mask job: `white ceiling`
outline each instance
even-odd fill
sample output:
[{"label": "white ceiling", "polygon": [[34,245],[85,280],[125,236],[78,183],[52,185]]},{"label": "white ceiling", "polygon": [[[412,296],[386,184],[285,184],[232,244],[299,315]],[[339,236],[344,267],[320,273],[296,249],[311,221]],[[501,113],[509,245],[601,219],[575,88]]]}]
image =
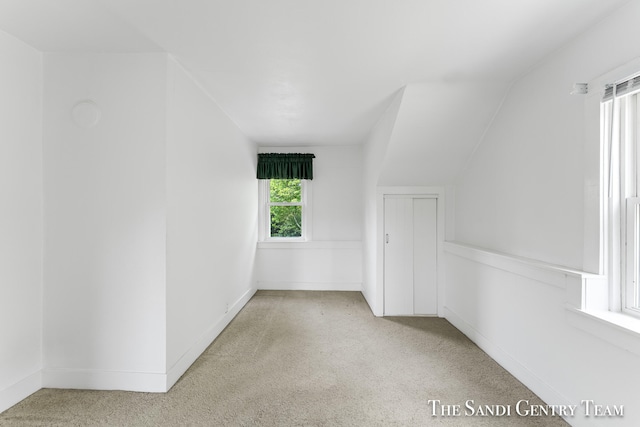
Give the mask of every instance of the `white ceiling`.
[{"label": "white ceiling", "polygon": [[[434,85],[450,88],[460,82],[461,86],[507,84],[552,52],[627,0],[103,0],[0,0],[0,28],[45,52],[120,52],[165,51],[171,53],[197,78],[248,137],[262,145],[358,144],[363,141],[398,89],[410,83],[428,84],[432,96],[447,96],[448,90],[438,90]],[[456,118],[456,103],[433,101],[452,110],[441,113]],[[469,90],[469,97],[484,92]]]}]

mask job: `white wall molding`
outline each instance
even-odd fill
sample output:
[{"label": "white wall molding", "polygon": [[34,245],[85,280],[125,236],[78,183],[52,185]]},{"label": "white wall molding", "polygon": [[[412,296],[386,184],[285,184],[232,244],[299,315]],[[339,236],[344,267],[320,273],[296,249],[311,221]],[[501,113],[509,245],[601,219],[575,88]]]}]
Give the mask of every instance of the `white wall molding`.
[{"label": "white wall molding", "polygon": [[[565,388],[566,382],[579,383],[584,387],[584,372],[566,364],[581,356],[587,357],[584,349],[590,349],[588,356],[593,361],[616,352],[622,358],[640,354],[640,320],[624,314],[609,311],[598,302],[606,301],[607,285],[606,277],[488,250],[456,242],[445,242],[445,248],[448,258],[447,285],[451,297],[446,302],[445,318],[548,404],[575,405],[587,396],[575,394],[575,389]],[[554,349],[556,356],[536,354],[538,347]],[[483,298],[488,304],[476,305],[468,302],[467,298]],[[557,375],[557,365],[565,366],[566,378]],[[575,417],[568,420],[575,425],[583,425],[583,418]],[[524,342],[514,339],[514,333],[526,338]],[[514,304],[526,304],[517,307],[518,316],[514,316]],[[503,319],[509,315],[509,324],[504,324]]]},{"label": "white wall molding", "polygon": [[0,391],[0,413],[8,409],[42,388],[42,370],[37,370],[37,371],[26,377],[14,384]]},{"label": "white wall molding", "polygon": [[263,241],[257,243],[257,248],[260,249],[362,249],[362,241],[318,241],[298,242],[276,241]]},{"label": "white wall molding", "polygon": [[186,353],[182,355],[176,363],[168,370],[166,386],[166,392],[170,389],[196,360],[219,335],[234,318],[253,296],[258,289],[252,288],[244,293],[236,302],[231,305],[227,313],[200,338]]},{"label": "white wall molding", "polygon": [[635,342],[640,335],[640,320],[628,315],[610,311],[607,306],[608,296],[608,282],[606,276],[583,272],[547,264],[537,261],[513,256],[455,242],[445,242],[445,251],[472,261],[543,283],[561,288],[566,290],[566,306],[568,319],[571,325],[601,338],[611,343],[640,355],[640,345]]},{"label": "white wall molding", "polygon": [[608,287],[606,276],[585,272],[526,258],[507,254],[457,242],[449,241],[444,244],[446,252],[469,260],[548,285],[566,290],[566,306],[577,310],[607,311],[609,307],[606,306]]},{"label": "white wall molding", "polygon": [[141,392],[166,392],[166,374],[159,372],[136,372],[57,368],[43,368],[42,388],[73,389],[102,390],[121,390]]},{"label": "white wall molding", "polygon": [[57,368],[45,368],[42,372],[42,387],[49,388],[58,388],[104,390],[123,390],[141,392],[165,392],[170,389],[203,352],[234,318],[255,293],[257,289],[251,288],[243,296],[230,307],[229,311],[198,340],[166,373],[158,372],[136,372],[92,370]]},{"label": "white wall molding", "polygon": [[608,311],[589,311],[576,308],[568,304],[567,307],[567,320],[569,324],[620,348],[640,356],[640,319],[625,314]]},{"label": "white wall molding", "polygon": [[591,280],[600,280],[602,276],[584,272],[527,258],[512,255],[454,241],[449,241],[444,243],[444,247],[446,252],[486,265],[556,287],[566,289],[568,281],[576,280],[580,281],[588,279]]},{"label": "white wall molding", "polygon": [[280,282],[258,281],[258,290],[295,290],[318,291],[362,291],[362,282]]},{"label": "white wall molding", "polygon": [[449,308],[445,306],[445,318],[454,326],[475,343],[493,359],[545,401],[549,404],[556,405],[569,405],[570,403],[568,399],[560,394],[550,385],[544,381],[528,368],[481,333],[471,325],[465,321],[456,313]]},{"label": "white wall molding", "polygon": [[362,243],[358,241],[314,241],[310,242],[260,242],[256,251],[256,276],[258,289],[271,290],[321,290],[362,291]]}]

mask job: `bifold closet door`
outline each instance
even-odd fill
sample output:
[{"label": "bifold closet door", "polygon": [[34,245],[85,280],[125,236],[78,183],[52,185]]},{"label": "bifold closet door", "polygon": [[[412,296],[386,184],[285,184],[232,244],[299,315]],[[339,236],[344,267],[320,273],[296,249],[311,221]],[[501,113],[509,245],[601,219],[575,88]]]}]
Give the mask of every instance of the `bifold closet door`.
[{"label": "bifold closet door", "polygon": [[385,196],[384,205],[385,242],[384,247],[384,315],[437,315],[437,233],[437,199],[411,196]]}]

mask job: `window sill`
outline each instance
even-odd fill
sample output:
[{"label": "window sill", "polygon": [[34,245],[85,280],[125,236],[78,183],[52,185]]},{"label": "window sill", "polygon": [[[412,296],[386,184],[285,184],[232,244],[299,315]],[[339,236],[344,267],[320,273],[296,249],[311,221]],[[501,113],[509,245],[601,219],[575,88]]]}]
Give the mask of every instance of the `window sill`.
[{"label": "window sill", "polygon": [[573,326],[601,339],[635,354],[640,356],[640,319],[626,314],[600,310],[582,310],[571,306],[567,306],[567,318],[569,323]]},{"label": "window sill", "polygon": [[263,241],[257,242],[257,248],[260,249],[361,249],[361,241],[281,241]]}]

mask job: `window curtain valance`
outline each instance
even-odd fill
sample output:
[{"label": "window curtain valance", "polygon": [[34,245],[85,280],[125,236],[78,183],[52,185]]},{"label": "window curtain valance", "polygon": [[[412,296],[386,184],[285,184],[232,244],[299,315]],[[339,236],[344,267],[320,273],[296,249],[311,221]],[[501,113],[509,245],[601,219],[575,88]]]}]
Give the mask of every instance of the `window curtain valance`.
[{"label": "window curtain valance", "polygon": [[258,154],[257,175],[257,179],[302,179],[313,180],[313,162],[314,154],[288,153],[262,153]]}]

